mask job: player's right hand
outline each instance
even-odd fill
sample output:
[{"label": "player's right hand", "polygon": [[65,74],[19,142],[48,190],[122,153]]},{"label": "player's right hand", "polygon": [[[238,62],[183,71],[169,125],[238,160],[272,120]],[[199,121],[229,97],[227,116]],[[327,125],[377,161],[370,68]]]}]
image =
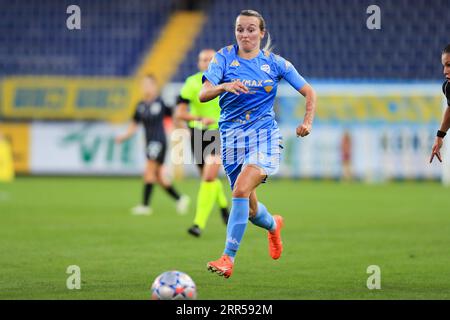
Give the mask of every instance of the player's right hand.
[{"label": "player's right hand", "polygon": [[230,92],[235,94],[238,95],[241,93],[248,93],[249,91],[249,90],[241,81],[237,80],[232,82],[226,83],[223,84],[223,88],[226,92]]},{"label": "player's right hand", "polygon": [[431,155],[429,163],[430,162],[431,164],[435,155],[439,161],[442,162],[442,158],[440,152],[440,150],[443,144],[443,139],[439,137],[436,137],[434,144],[432,148],[432,152]]},{"label": "player's right hand", "polygon": [[201,124],[208,126],[206,125],[210,125],[216,122],[214,119],[208,118],[202,118],[201,122],[203,123]]},{"label": "player's right hand", "polygon": [[115,143],[117,144],[121,144],[123,141],[123,137],[121,136],[117,136],[115,139]]}]

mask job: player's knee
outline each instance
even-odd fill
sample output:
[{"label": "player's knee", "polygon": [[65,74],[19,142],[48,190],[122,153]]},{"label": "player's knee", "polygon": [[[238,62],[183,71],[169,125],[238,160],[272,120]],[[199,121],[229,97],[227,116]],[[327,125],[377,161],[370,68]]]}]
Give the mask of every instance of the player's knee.
[{"label": "player's knee", "polygon": [[167,183],[163,173],[162,172],[158,172],[157,176],[156,174],[156,179],[157,183],[161,185],[161,186],[165,186]]},{"label": "player's knee", "polygon": [[215,179],[215,177],[211,176],[204,176],[203,179],[203,181],[208,182],[213,182]]},{"label": "player's knee", "polygon": [[157,182],[158,179],[157,178],[156,174],[152,173],[146,173],[144,177],[145,182],[148,183],[153,183]]},{"label": "player's knee", "polygon": [[217,177],[219,168],[220,165],[209,163],[205,163],[205,164],[202,171],[202,180],[209,182],[210,182],[214,181]]},{"label": "player's knee", "polygon": [[235,198],[249,198],[251,191],[246,188],[239,185],[235,185],[234,189],[233,187],[232,196]]}]

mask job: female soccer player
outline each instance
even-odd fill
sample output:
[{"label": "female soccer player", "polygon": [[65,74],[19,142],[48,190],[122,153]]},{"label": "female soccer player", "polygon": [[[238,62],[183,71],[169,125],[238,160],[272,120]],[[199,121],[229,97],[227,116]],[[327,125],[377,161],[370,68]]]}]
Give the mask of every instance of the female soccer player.
[{"label": "female soccer player", "polygon": [[447,132],[450,127],[450,44],[443,49],[441,57],[441,61],[443,66],[443,72],[446,79],[442,87],[443,92],[446,97],[448,106],[446,109],[442,120],[440,129],[437,132],[430,159],[430,164],[433,160],[435,155],[441,163],[442,159],[440,152],[440,150],[443,144],[443,139]]},{"label": "female soccer player", "polygon": [[296,129],[297,136],[304,137],[310,133],[314,116],[316,103],[316,95],[313,89],[287,60],[270,52],[270,36],[264,49],[259,49],[266,32],[266,26],[263,18],[258,12],[251,10],[244,10],[237,17],[235,27],[235,36],[238,44],[226,47],[217,52],[204,75],[202,89],[199,96],[201,102],[205,102],[220,96],[221,117],[219,123],[222,147],[222,161],[232,189],[232,205],[227,228],[227,234],[224,252],[220,259],[207,263],[208,269],[226,278],[232,275],[235,255],[238,250],[249,219],[253,224],[268,230],[269,252],[273,259],[278,259],[282,252],[281,229],[283,225],[283,218],[278,215],[272,216],[264,205],[257,200],[256,188],[278,170],[281,150],[281,136],[274,115],[273,106],[279,81],[283,78],[302,95],[306,98],[306,111],[303,122]]},{"label": "female soccer player", "polygon": [[227,223],[229,214],[228,209],[228,203],[221,182],[217,177],[221,166],[220,151],[220,141],[218,129],[218,122],[220,115],[220,108],[218,98],[212,100],[206,103],[201,103],[198,97],[202,84],[202,77],[203,73],[207,68],[215,53],[214,49],[204,49],[199,53],[198,60],[198,64],[199,72],[187,78],[179,96],[175,116],[176,118],[187,122],[191,132],[191,148],[196,162],[200,170],[202,179],[197,199],[197,207],[194,220],[194,224],[187,230],[191,235],[199,237],[206,226],[207,221],[216,201],[221,209],[222,218],[225,224]]},{"label": "female soccer player", "polygon": [[133,136],[139,127],[139,123],[143,124],[145,131],[146,143],[146,147],[145,151],[147,159],[144,177],[144,190],[142,204],[132,208],[132,213],[138,215],[148,215],[152,213],[150,202],[151,194],[155,183],[160,184],[163,188],[177,203],[177,211],[181,214],[186,213],[189,203],[189,198],[184,195],[180,196],[173,186],[165,180],[163,172],[163,164],[167,147],[166,136],[163,125],[164,116],[172,116],[172,110],[164,104],[164,103],[158,96],[158,86],[156,80],[153,75],[147,75],[143,80],[143,85],[144,99],[138,103],[132,122],[129,126],[125,134],[121,135],[116,138],[116,143],[121,143]]}]

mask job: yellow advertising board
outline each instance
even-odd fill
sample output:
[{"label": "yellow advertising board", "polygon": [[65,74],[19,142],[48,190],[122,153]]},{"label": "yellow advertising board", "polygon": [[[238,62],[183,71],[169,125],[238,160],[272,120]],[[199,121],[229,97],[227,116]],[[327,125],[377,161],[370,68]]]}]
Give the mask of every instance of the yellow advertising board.
[{"label": "yellow advertising board", "polygon": [[0,123],[0,131],[9,143],[11,145],[15,171],[19,173],[29,173],[30,147],[30,138],[29,125],[20,123]]},{"label": "yellow advertising board", "polygon": [[[441,117],[441,113],[442,97],[436,89],[436,94],[432,96],[418,95],[402,96],[398,94],[382,96],[366,95],[358,96],[346,95],[320,96],[320,104],[317,109],[316,119],[324,121],[351,121],[360,122],[381,121],[389,123],[404,122],[409,122],[426,123],[439,121]],[[304,109],[302,105],[298,105],[296,110],[301,116]]]},{"label": "yellow advertising board", "polygon": [[136,102],[139,87],[133,78],[95,78],[43,77],[8,77],[2,81],[1,112],[5,118],[26,119],[74,119],[124,121],[129,119],[133,107]]}]

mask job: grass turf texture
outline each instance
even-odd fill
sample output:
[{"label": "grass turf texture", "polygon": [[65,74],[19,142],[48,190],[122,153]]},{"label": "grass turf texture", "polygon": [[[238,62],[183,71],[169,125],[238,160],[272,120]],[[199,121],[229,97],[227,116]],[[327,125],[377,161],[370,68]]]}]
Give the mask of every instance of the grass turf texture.
[{"label": "grass turf texture", "polygon": [[[156,276],[165,271],[175,269],[186,272],[198,285],[198,299],[450,299],[450,204],[449,191],[437,183],[395,183],[379,185],[349,184],[322,181],[274,180],[258,189],[258,195],[272,213],[280,213],[286,218],[283,232],[284,250],[281,260],[273,261],[268,255],[266,231],[249,224],[238,254],[233,276],[227,280],[206,271],[206,263],[221,256],[225,239],[225,228],[220,218],[219,209],[215,209],[201,238],[194,238],[186,232],[193,219],[198,180],[176,181],[176,187],[193,199],[189,215],[177,216],[173,201],[157,187],[153,195],[153,216],[131,216],[128,210],[141,199],[142,181],[137,178],[30,178],[20,177],[13,184],[0,184],[0,232],[1,236],[0,275],[0,299],[150,299],[149,287]],[[82,290],[67,290],[66,285],[68,265],[81,266]],[[381,269],[381,290],[367,290],[368,265],[378,265]]]}]

